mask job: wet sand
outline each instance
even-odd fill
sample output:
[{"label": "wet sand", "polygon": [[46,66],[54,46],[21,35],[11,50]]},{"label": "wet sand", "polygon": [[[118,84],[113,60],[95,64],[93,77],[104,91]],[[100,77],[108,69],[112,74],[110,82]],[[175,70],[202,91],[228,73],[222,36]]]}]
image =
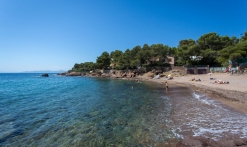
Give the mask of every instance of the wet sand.
[{"label": "wet sand", "polygon": [[[167,80],[166,78],[155,79],[151,79],[148,77],[142,76],[138,77],[139,80],[144,82],[147,81],[151,81],[163,86],[165,93],[172,99],[173,103],[173,113],[171,118],[172,122],[170,127],[173,128],[174,134],[177,134],[177,138],[181,138],[182,139],[188,136],[201,136],[215,140],[223,140],[227,141],[236,139],[237,138],[247,138],[247,91],[247,76],[231,76],[227,74],[214,74],[210,75],[189,75],[181,77],[175,77],[171,80]],[[210,80],[210,78],[216,78],[216,80],[220,80],[229,81],[229,84],[210,84],[215,80]],[[166,93],[165,89],[165,82],[168,81],[169,85],[169,90]],[[201,78],[201,82],[195,82],[190,80],[193,78],[197,79]]]},{"label": "wet sand", "polygon": [[199,91],[195,91],[189,87],[180,85],[182,86],[172,86],[168,94],[172,98],[173,102],[173,114],[171,119],[173,120],[173,126],[175,133],[184,136],[182,137],[189,136],[202,136],[216,140],[222,139],[222,138],[226,139],[230,139],[238,137],[247,137],[247,115],[222,103],[221,102],[210,97]]},{"label": "wet sand", "polygon": [[[195,91],[199,91],[207,95],[211,98],[218,101],[246,114],[247,114],[247,76],[245,75],[236,76],[232,76],[226,73],[214,73],[210,75],[209,74],[199,75],[188,75],[180,77],[175,77],[171,80],[167,80],[166,78],[154,79],[150,79],[149,77],[143,76],[139,76],[138,79],[145,81],[151,81],[166,85],[165,84],[165,82],[168,81],[169,85],[184,85],[190,87]],[[216,80],[229,81],[229,84],[211,84]],[[200,82],[191,81],[192,78],[198,79],[202,79],[201,80]],[[215,80],[210,80],[210,78],[215,78]]]}]

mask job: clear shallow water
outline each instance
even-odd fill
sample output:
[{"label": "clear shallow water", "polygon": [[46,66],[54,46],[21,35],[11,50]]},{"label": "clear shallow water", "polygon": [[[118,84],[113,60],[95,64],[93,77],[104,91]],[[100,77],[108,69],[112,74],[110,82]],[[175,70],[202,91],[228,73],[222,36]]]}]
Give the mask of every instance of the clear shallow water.
[{"label": "clear shallow water", "polygon": [[[165,143],[174,138],[179,139],[189,135],[201,135],[215,139],[226,138],[231,138],[235,136],[247,137],[247,116],[220,103],[211,99],[202,93],[195,92],[188,87],[176,85],[169,85],[169,91],[165,92],[164,84],[142,83],[135,83],[134,81],[83,77],[62,77],[51,73],[49,78],[40,77],[41,74],[0,74],[0,146],[96,146],[156,146]],[[130,88],[134,86],[133,90]]]},{"label": "clear shallow water", "polygon": [[[153,145],[167,141],[171,138],[176,137],[169,127],[171,112],[171,101],[165,94],[163,88],[156,88],[151,85],[143,83],[135,83],[134,81],[120,80],[102,79],[83,77],[61,77],[51,73],[49,78],[40,77],[40,74],[0,74],[0,146],[108,146]],[[134,86],[133,90],[130,88]]]}]

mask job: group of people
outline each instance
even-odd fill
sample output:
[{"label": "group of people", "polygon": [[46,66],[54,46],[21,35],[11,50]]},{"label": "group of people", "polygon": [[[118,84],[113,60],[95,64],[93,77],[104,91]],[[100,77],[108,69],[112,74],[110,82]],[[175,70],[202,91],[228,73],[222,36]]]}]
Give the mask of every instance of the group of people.
[{"label": "group of people", "polygon": [[216,80],[216,82],[215,80],[213,84],[229,84],[229,82],[228,81]]},{"label": "group of people", "polygon": [[201,81],[201,79],[198,79],[192,78],[191,81]]},{"label": "group of people", "polygon": [[[229,84],[229,82],[228,81],[216,80],[215,80],[217,78],[210,78],[210,80],[214,80],[216,81],[212,82],[209,83],[216,84]],[[192,78],[191,81],[201,81],[201,79],[198,79]]]},{"label": "group of people", "polygon": [[212,84],[229,84],[229,82],[227,81],[217,80],[215,79],[217,78],[210,78],[210,80],[215,80],[214,82],[209,82]]}]

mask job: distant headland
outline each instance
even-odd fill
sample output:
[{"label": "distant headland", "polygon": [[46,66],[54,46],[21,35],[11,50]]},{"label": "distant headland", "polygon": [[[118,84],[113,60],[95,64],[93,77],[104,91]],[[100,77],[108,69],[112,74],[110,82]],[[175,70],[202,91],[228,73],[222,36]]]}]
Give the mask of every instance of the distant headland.
[{"label": "distant headland", "polygon": [[37,70],[33,71],[24,71],[19,73],[62,73],[67,71],[64,70],[58,70],[54,71],[48,70]]}]

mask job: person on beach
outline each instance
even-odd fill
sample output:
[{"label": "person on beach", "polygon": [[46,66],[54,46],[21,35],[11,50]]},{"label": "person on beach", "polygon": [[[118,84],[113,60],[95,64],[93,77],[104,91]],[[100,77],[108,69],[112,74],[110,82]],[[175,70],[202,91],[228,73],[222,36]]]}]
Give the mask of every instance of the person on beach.
[{"label": "person on beach", "polygon": [[166,91],[168,91],[168,83],[166,81]]},{"label": "person on beach", "polygon": [[215,84],[229,84],[229,82],[228,81],[224,81],[218,80],[219,81],[215,81]]},{"label": "person on beach", "polygon": [[195,80],[198,81],[202,81],[199,79]]}]

